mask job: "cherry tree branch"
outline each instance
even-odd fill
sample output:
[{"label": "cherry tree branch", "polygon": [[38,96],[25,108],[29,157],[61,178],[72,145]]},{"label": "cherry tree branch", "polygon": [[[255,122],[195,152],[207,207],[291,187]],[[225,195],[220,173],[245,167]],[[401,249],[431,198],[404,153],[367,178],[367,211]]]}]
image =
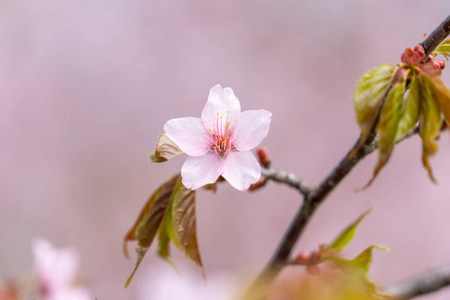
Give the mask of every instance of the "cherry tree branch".
[{"label": "cherry tree branch", "polygon": [[262,174],[266,179],[275,181],[277,182],[286,184],[298,190],[301,194],[305,195],[310,193],[313,189],[313,187],[306,183],[300,180],[295,174],[286,172],[287,171],[278,170],[268,167],[262,167]]},{"label": "cherry tree branch", "polygon": [[[375,131],[375,124],[362,146],[359,139],[358,139],[352,148],[324,180],[315,188],[304,195],[304,200],[301,206],[288,228],[271,259],[256,281],[254,286],[258,286],[262,283],[267,283],[273,280],[273,279],[288,262],[293,248],[313,214],[318,207],[334,189],[359,162],[376,149],[374,145],[376,136]],[[450,15],[445,21],[440,24],[421,44],[425,48],[426,57],[443,41],[450,32]],[[390,87],[384,97],[389,93]]]},{"label": "cherry tree branch", "polygon": [[381,294],[386,294],[392,297],[392,299],[399,300],[405,300],[413,298],[438,291],[440,289],[450,285],[450,264],[429,271],[425,273],[407,280],[403,282],[389,286],[381,290]]},{"label": "cherry tree branch", "polygon": [[450,31],[450,16],[448,16],[427,38],[418,44],[420,45],[424,48],[425,52],[425,57],[428,57],[435,48],[447,37]]}]

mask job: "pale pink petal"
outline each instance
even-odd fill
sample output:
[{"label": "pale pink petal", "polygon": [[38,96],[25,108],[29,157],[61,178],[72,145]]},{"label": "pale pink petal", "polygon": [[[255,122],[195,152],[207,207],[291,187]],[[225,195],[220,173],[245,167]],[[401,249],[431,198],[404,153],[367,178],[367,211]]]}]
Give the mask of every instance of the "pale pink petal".
[{"label": "pale pink petal", "polygon": [[59,291],[50,297],[49,298],[48,300],[91,300],[93,299],[91,295],[89,293],[87,289],[83,288],[73,287],[69,286],[64,289],[60,291]]},{"label": "pale pink petal", "polygon": [[[216,124],[221,121],[224,125],[228,121],[232,123],[239,119],[238,118],[241,110],[240,103],[238,99],[231,88],[226,88],[222,89],[222,88],[219,84],[211,88],[206,105],[204,107],[201,116],[202,121],[204,121],[204,125],[207,130],[213,127],[213,124]],[[222,120],[219,118],[222,117]]]},{"label": "pale pink petal", "polygon": [[196,157],[192,156],[188,157],[184,163],[181,170],[182,182],[185,187],[193,190],[197,189],[202,186],[216,181],[223,171],[224,159],[219,155],[214,152],[210,152],[205,155]]},{"label": "pale pink petal", "polygon": [[269,129],[271,121],[272,113],[263,109],[259,110],[250,110],[242,112],[239,117],[239,122],[236,130],[233,137],[237,139],[233,144],[236,149],[240,151],[247,151],[252,149],[259,145],[263,139],[267,136]]},{"label": "pale pink petal", "polygon": [[44,281],[52,289],[57,289],[70,283],[76,275],[79,265],[79,257],[77,252],[71,248],[62,248],[58,249],[53,247],[48,241],[40,238],[35,238],[32,242],[35,269],[40,279]]},{"label": "pale pink petal", "polygon": [[236,151],[228,153],[225,158],[225,162],[224,171],[222,175],[233,187],[241,191],[247,190],[251,184],[256,183],[261,176],[261,168],[259,163],[253,154],[249,151],[240,152]]},{"label": "pale pink petal", "polygon": [[175,143],[182,151],[191,156],[201,156],[208,152],[209,150],[204,140],[204,128],[200,119],[193,117],[187,117],[181,118],[172,119],[166,122],[164,126],[164,130],[169,138],[175,142]]}]

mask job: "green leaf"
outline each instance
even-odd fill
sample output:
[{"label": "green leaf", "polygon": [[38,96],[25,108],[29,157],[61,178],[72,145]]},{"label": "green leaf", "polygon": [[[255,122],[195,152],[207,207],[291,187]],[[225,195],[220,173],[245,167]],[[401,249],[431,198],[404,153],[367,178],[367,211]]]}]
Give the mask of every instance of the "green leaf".
[{"label": "green leaf", "polygon": [[382,246],[377,245],[373,245],[369,247],[368,247],[355,258],[351,261],[351,264],[356,267],[362,271],[366,273],[369,271],[371,263],[372,263],[372,253],[373,249],[376,249],[388,252],[390,252],[390,249]]},{"label": "green leaf", "polygon": [[379,137],[378,144],[378,162],[373,172],[373,176],[364,188],[366,188],[372,184],[378,174],[385,165],[388,162],[394,148],[399,124],[402,115],[404,100],[404,95],[406,91],[406,80],[395,84],[392,88],[387,97],[382,109],[379,121],[377,125],[376,131]]},{"label": "green leaf", "polygon": [[355,89],[353,100],[356,116],[356,120],[360,127],[361,133],[360,144],[362,145],[375,125],[379,109],[381,108],[383,99],[391,83],[397,68],[390,64],[383,64],[365,73],[360,79]]},{"label": "green leaf", "polygon": [[435,51],[433,51],[433,55],[435,55],[440,54],[444,56],[448,59],[448,58],[450,55],[450,39],[446,39],[437,47]]},{"label": "green leaf", "polygon": [[158,236],[159,245],[158,246],[158,255],[162,258],[167,260],[170,256],[170,238],[166,228],[163,223],[159,231]]},{"label": "green leaf", "polygon": [[431,76],[424,74],[424,79],[425,79],[432,85],[435,96],[438,100],[440,104],[441,109],[446,121],[450,124],[450,92],[449,88],[445,85],[439,76]]},{"label": "green leaf", "polygon": [[353,238],[355,236],[357,227],[362,220],[371,211],[369,210],[365,212],[360,216],[341,233],[331,244],[328,248],[331,250],[337,251],[343,249]]},{"label": "green leaf", "polygon": [[150,158],[152,162],[157,163],[164,162],[174,157],[185,153],[164,133],[166,132],[162,132],[159,136],[157,140],[157,143],[154,152],[149,155]]},{"label": "green leaf", "polygon": [[164,226],[167,231],[167,233],[173,243],[185,254],[188,259],[192,261],[204,272],[197,241],[196,221],[195,200],[195,191],[185,188],[181,183],[175,187],[173,198],[170,205],[168,212],[164,221]]},{"label": "green leaf", "polygon": [[415,75],[413,73],[409,86],[409,92],[404,102],[403,110],[400,118],[396,135],[395,139],[395,143],[396,143],[412,130],[419,120],[419,112],[420,90],[420,85]]},{"label": "green leaf", "polygon": [[372,293],[376,293],[376,286],[367,276],[372,260],[372,255],[373,249],[377,249],[389,252],[391,251],[388,248],[376,245],[371,245],[373,246],[368,247],[355,258],[351,260],[346,259],[339,256],[331,256],[324,258],[332,262],[340,269],[345,273],[356,275],[367,287]]},{"label": "green leaf", "polygon": [[430,81],[430,79],[427,75],[421,74],[419,78],[421,95],[420,107],[421,113],[420,117],[419,130],[423,142],[422,161],[424,166],[428,171],[430,179],[435,183],[437,182],[433,175],[431,166],[429,162],[428,158],[436,153],[438,149],[438,145],[435,141],[439,136],[442,124],[442,117],[439,98],[438,94],[434,86]]},{"label": "green leaf", "polygon": [[125,236],[124,241],[124,252],[127,257],[129,257],[127,249],[127,242],[132,241],[136,241],[138,242],[136,251],[138,255],[136,264],[134,269],[127,281],[125,287],[128,286],[143,258],[150,247],[154,239],[167,212],[172,195],[175,188],[180,181],[180,175],[174,176],[168,181],[160,186],[152,196],[151,196],[141,212],[135,223]]}]

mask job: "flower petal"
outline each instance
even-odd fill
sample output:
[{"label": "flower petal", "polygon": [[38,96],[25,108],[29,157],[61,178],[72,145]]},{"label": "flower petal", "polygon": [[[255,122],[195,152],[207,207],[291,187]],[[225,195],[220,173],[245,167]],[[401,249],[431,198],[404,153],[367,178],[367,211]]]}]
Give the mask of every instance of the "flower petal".
[{"label": "flower petal", "polygon": [[241,111],[240,103],[238,99],[234,94],[233,90],[228,87],[223,89],[219,84],[211,88],[206,105],[204,107],[201,116],[202,121],[204,121],[206,129],[212,128],[213,124],[215,124],[218,120],[218,118],[223,117],[224,125],[226,121],[233,122],[238,119],[239,115]]},{"label": "flower petal", "polygon": [[50,291],[48,292],[53,292],[64,288],[70,286],[78,271],[79,261],[78,253],[71,248],[54,248],[48,241],[41,238],[34,238],[32,243],[34,262],[34,267],[40,280],[45,283]]},{"label": "flower petal", "polygon": [[181,170],[182,182],[185,187],[189,189],[195,190],[204,185],[216,182],[216,181],[223,171],[224,162],[225,160],[219,155],[214,152],[210,152],[205,155],[196,157],[192,156],[188,157],[184,163]]},{"label": "flower petal", "polygon": [[191,117],[186,117],[184,118],[180,118],[172,119],[166,122],[164,126],[164,130],[169,138],[179,147],[182,151],[191,156],[201,156],[205,154],[209,151],[205,142],[202,132],[204,132],[204,128],[199,118]]},{"label": "flower petal", "polygon": [[245,111],[240,114],[239,119],[238,127],[239,131],[235,131],[235,136],[233,137],[237,139],[233,144],[236,149],[240,151],[247,151],[252,149],[259,145],[263,139],[267,136],[269,129],[271,121],[272,113],[263,109],[259,110],[251,110]]},{"label": "flower petal", "polygon": [[240,152],[236,151],[228,153],[225,158],[224,173],[223,171],[222,176],[235,188],[241,191],[247,190],[250,185],[258,181],[261,176],[261,167],[259,163],[253,154],[249,151]]}]

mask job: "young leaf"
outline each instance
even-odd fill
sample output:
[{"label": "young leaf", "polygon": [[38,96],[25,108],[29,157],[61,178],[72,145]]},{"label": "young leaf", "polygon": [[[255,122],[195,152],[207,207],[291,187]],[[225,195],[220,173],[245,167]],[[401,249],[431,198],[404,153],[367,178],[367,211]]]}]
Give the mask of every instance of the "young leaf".
[{"label": "young leaf", "polygon": [[174,157],[185,153],[165,134],[165,132],[162,132],[159,136],[157,140],[157,143],[154,152],[149,155],[150,158],[152,162],[157,163],[164,162]]},{"label": "young leaf", "polygon": [[404,105],[402,113],[400,118],[396,135],[395,140],[395,144],[402,138],[418,123],[419,119],[419,111],[420,89],[420,85],[418,79],[413,75],[410,82],[409,87],[409,93],[404,101]]},{"label": "young leaf", "polygon": [[372,260],[372,253],[373,249],[377,249],[389,252],[391,251],[388,248],[376,245],[372,245],[359,254],[357,257],[352,260],[348,260],[343,258],[339,256],[332,256],[325,258],[332,262],[345,273],[353,274],[359,277],[369,289],[371,292],[376,294],[376,286],[367,276]]},{"label": "young leaf", "polygon": [[364,188],[369,187],[380,171],[388,161],[392,153],[395,143],[398,128],[403,109],[404,95],[406,91],[406,80],[395,84],[392,88],[383,106],[379,121],[377,125],[377,133],[379,137],[378,144],[378,162],[373,172],[373,176]]},{"label": "young leaf", "polygon": [[158,233],[158,240],[159,244],[158,245],[158,255],[162,258],[167,260],[170,256],[170,238],[166,228],[163,223]]},{"label": "young leaf", "polygon": [[435,55],[440,54],[444,56],[448,59],[448,58],[450,55],[450,39],[446,39],[437,47],[435,51],[433,51],[433,55]]},{"label": "young leaf", "polygon": [[168,181],[160,186],[150,198],[144,207],[135,223],[125,236],[124,241],[124,252],[127,257],[129,257],[127,247],[127,241],[136,241],[138,242],[136,251],[138,255],[135,267],[127,281],[125,287],[127,287],[131,281],[143,258],[150,247],[163,221],[168,209],[175,188],[181,181],[181,175],[175,175]]},{"label": "young leaf", "polygon": [[124,241],[124,252],[128,256],[126,244],[129,240],[134,240],[138,241],[137,251],[138,255],[136,265],[125,286],[126,288],[131,281],[144,256],[150,247],[157,233],[159,242],[158,255],[175,267],[174,263],[170,259],[170,246],[169,241],[172,241],[179,249],[185,253],[188,258],[201,268],[203,275],[204,273],[202,263],[198,247],[196,231],[195,198],[195,191],[185,188],[182,183],[180,175],[176,175],[167,182],[159,187],[155,193],[150,198],[134,225],[127,234]]},{"label": "young leaf", "polygon": [[372,253],[373,249],[376,249],[388,252],[390,252],[390,249],[382,246],[376,245],[371,245],[373,246],[368,247],[355,258],[351,261],[352,265],[358,268],[362,271],[366,273],[369,271],[371,262],[372,262]]},{"label": "young leaf", "polygon": [[443,82],[439,76],[429,76],[424,74],[424,79],[428,81],[432,86],[434,91],[436,94],[435,96],[439,101],[443,115],[444,115],[446,121],[450,124],[450,91],[446,85]]},{"label": "young leaf", "polygon": [[351,224],[334,240],[328,248],[331,250],[337,251],[340,250],[346,246],[353,238],[355,236],[357,227],[361,221],[370,211],[371,210],[368,210],[361,215]]},{"label": "young leaf", "polygon": [[429,77],[423,74],[419,77],[421,97],[420,106],[421,113],[420,117],[419,130],[423,143],[423,149],[422,160],[423,164],[428,171],[430,179],[435,183],[437,183],[433,175],[431,166],[429,162],[428,158],[436,153],[438,149],[437,143],[435,142],[439,135],[442,123],[442,117],[440,107],[439,99],[433,85],[429,82]]},{"label": "young leaf", "polygon": [[361,133],[360,143],[363,144],[373,128],[375,124],[378,112],[382,104],[382,101],[391,83],[397,68],[390,64],[383,64],[365,73],[360,79],[355,89],[353,100],[356,116],[356,120],[360,127]]},{"label": "young leaf", "polygon": [[172,192],[179,180],[180,175],[174,175],[171,179],[160,186],[149,199],[140,214],[135,223],[125,236],[124,243],[124,252],[127,257],[129,257],[127,249],[127,241],[138,241],[138,248],[149,248],[151,245],[162,222],[168,208]]},{"label": "young leaf", "polygon": [[164,221],[163,227],[166,231],[171,240],[181,251],[185,253],[186,257],[191,260],[203,271],[203,267],[198,247],[196,225],[195,200],[195,191],[185,188],[181,183],[176,186],[173,195],[173,199],[170,204],[168,212]]}]

